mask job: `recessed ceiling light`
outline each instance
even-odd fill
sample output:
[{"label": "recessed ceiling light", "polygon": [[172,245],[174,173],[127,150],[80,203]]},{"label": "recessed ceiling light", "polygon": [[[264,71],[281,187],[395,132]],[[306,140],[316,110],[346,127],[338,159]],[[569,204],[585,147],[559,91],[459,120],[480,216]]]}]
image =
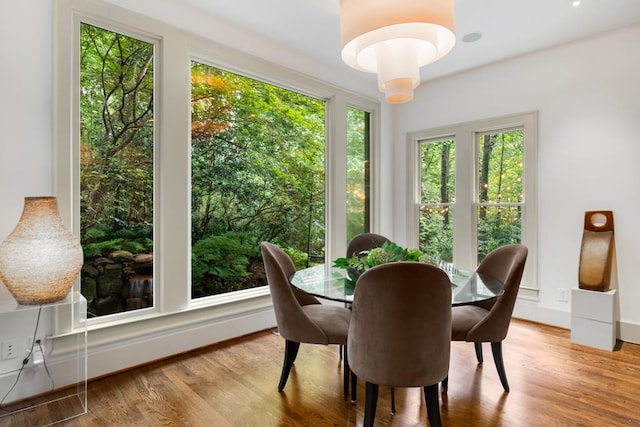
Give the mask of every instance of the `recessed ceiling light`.
[{"label": "recessed ceiling light", "polygon": [[580,6],[581,2],[580,0],[575,0],[572,2],[572,6],[575,7],[576,7]]},{"label": "recessed ceiling light", "polygon": [[462,41],[468,43],[476,42],[482,38],[482,34],[480,33],[475,32],[473,33],[469,33],[464,36],[463,35]]}]

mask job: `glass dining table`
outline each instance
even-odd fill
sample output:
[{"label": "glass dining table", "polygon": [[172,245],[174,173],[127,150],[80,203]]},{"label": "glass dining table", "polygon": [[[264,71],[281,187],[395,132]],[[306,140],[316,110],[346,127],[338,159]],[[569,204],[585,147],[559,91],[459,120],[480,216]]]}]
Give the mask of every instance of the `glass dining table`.
[{"label": "glass dining table", "polygon": [[[355,287],[352,281],[348,279],[346,270],[324,264],[314,266],[296,271],[290,278],[290,283],[299,290],[317,297],[349,304],[353,302],[353,296]],[[504,293],[504,285],[498,280],[476,272],[471,272],[458,269],[450,265],[444,265],[443,269],[451,279],[452,293],[452,306],[456,306],[494,299]]]}]

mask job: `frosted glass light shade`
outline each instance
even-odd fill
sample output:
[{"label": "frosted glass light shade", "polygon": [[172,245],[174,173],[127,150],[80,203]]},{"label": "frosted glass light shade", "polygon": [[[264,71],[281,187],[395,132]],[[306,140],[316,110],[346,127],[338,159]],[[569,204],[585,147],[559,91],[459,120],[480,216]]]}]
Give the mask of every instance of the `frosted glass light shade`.
[{"label": "frosted glass light shade", "polygon": [[451,51],[455,43],[454,26],[454,0],[341,0],[340,4],[342,55],[343,62],[358,70],[378,74],[378,89],[385,94],[386,101],[390,103],[402,103],[413,99],[413,91],[420,83],[419,68],[439,59]]},{"label": "frosted glass light shade", "polygon": [[19,304],[41,304],[54,302],[65,298],[69,291],[83,264],[83,253],[79,241],[65,227],[60,218],[55,197],[25,197],[22,215],[16,227],[0,246],[0,278]]}]

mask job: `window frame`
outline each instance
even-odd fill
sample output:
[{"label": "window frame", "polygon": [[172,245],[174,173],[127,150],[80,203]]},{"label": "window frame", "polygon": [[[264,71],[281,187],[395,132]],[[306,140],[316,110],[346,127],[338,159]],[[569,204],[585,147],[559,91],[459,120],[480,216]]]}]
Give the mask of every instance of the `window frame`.
[{"label": "window frame", "polygon": [[516,128],[523,128],[523,156],[524,168],[521,242],[528,247],[529,253],[526,267],[520,287],[519,297],[537,300],[539,291],[536,277],[537,255],[537,129],[538,113],[529,112],[411,132],[407,134],[407,174],[408,190],[406,210],[407,214],[407,239],[410,246],[419,247],[419,219],[421,202],[420,185],[420,143],[429,140],[453,139],[455,143],[456,169],[455,174],[455,206],[453,218],[454,223],[453,262],[461,268],[471,270],[476,269],[477,237],[477,225],[476,214],[478,206],[477,137],[482,134],[512,130]]},{"label": "window frame", "polygon": [[[267,286],[209,298],[191,299],[190,178],[190,60],[198,60],[216,67],[318,98],[326,102],[326,208],[325,219],[326,241],[326,259],[332,259],[347,248],[343,238],[346,229],[346,106],[353,106],[371,113],[371,184],[378,182],[377,163],[379,148],[380,104],[378,100],[361,96],[178,28],[101,1],[79,0],[58,0],[54,6],[54,12],[53,147],[54,190],[57,196],[61,216],[78,237],[79,233],[79,109],[78,42],[80,22],[84,22],[127,35],[159,41],[155,51],[155,106],[154,195],[154,264],[155,296],[154,307],[89,320],[88,331],[104,331],[97,340],[106,343],[144,335],[149,329],[156,331],[173,329],[182,325],[218,319],[240,318],[247,313],[270,309],[271,301]],[[379,209],[376,185],[371,196],[371,224],[376,224]],[[73,290],[80,290],[78,280]],[[144,321],[144,327],[134,326]],[[255,331],[265,326],[256,325]]]}]

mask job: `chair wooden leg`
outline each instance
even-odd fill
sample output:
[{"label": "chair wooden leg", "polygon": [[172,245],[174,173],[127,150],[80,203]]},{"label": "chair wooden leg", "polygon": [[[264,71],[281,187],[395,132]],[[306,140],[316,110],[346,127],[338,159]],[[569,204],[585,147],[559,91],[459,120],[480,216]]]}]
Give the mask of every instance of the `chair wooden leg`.
[{"label": "chair wooden leg", "polygon": [[296,358],[300,345],[300,343],[292,341],[286,340],[285,347],[285,353],[283,367],[280,380],[278,387],[278,391],[283,391],[285,386],[292,366]]},{"label": "chair wooden leg", "polygon": [[482,343],[478,342],[476,342],[474,343],[476,355],[478,363],[479,364],[483,364],[483,356]]},{"label": "chair wooden leg", "polygon": [[391,405],[391,414],[394,415],[395,415],[396,411],[395,402],[395,387],[391,387],[390,391]]},{"label": "chair wooden leg", "polygon": [[448,389],[448,376],[443,380],[442,381],[441,385],[442,389],[442,393],[445,394],[447,393]]},{"label": "chair wooden leg", "polygon": [[427,409],[427,413],[430,425],[433,427],[440,427],[441,425],[440,409],[438,393],[438,384],[436,384],[424,387],[424,392]]},{"label": "chair wooden leg", "polygon": [[374,422],[376,410],[378,394],[378,390],[379,386],[376,384],[366,382],[365,405],[365,411],[363,427],[374,427]]},{"label": "chair wooden leg", "polygon": [[346,399],[349,394],[349,389],[350,371],[347,354],[347,347],[345,344],[343,351],[344,351],[343,366],[343,391],[345,399]]},{"label": "chair wooden leg", "polygon": [[503,361],[501,342],[492,342],[491,345],[494,360],[498,373],[501,382],[505,391],[508,392],[510,391],[509,386],[507,379]]},{"label": "chair wooden leg", "polygon": [[356,402],[357,396],[357,377],[355,373],[351,372],[351,400],[352,402]]}]

